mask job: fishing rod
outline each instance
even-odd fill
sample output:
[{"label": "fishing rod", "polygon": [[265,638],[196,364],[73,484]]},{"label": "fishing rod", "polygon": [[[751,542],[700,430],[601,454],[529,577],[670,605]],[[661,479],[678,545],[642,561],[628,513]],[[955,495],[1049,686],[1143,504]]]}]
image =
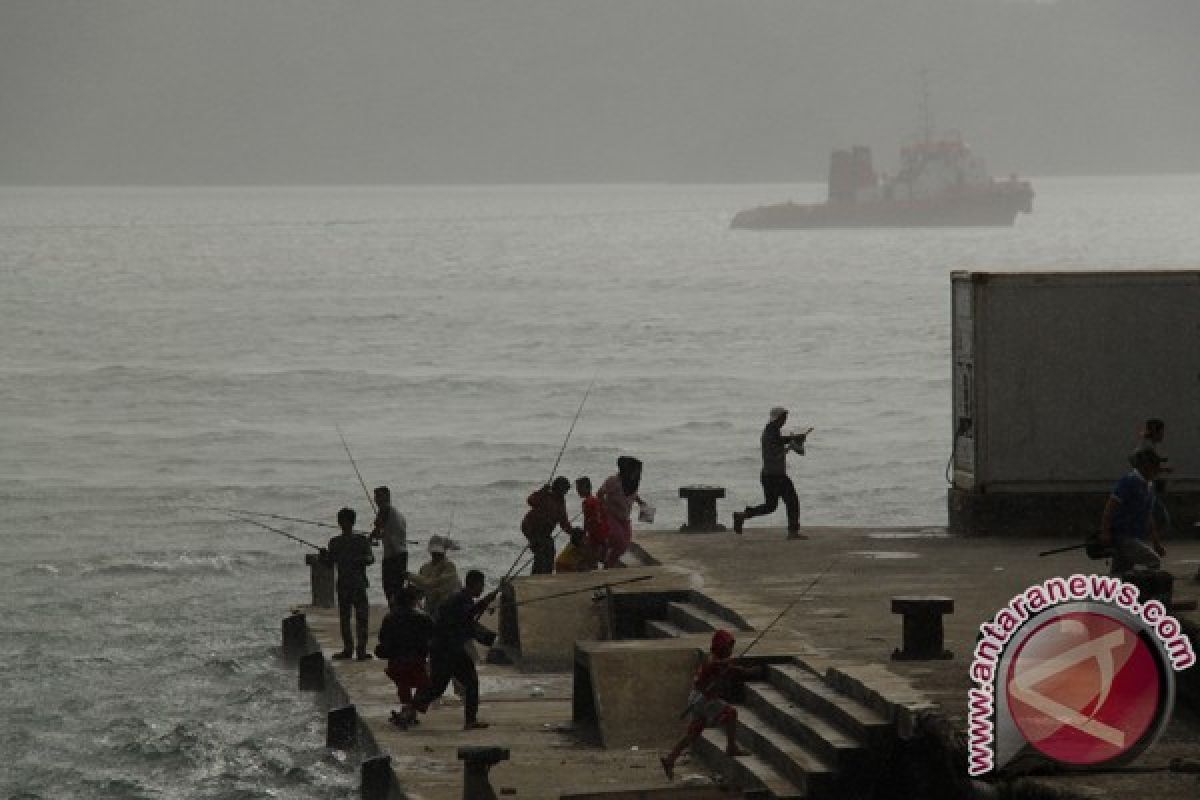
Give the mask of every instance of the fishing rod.
[{"label": "fishing rod", "polygon": [[540,601],[568,596],[587,592],[651,579],[654,575],[645,575],[637,577],[618,581],[604,583],[578,589],[561,592],[529,599],[513,604],[516,606],[521,606]]},{"label": "fishing rod", "polygon": [[337,525],[330,523],[264,512],[241,509],[229,509],[210,506],[192,505],[183,507],[214,511],[229,514],[235,516],[241,515],[266,517],[279,520],[306,524],[333,529],[341,529]]},{"label": "fishing rod", "polygon": [[372,495],[368,489],[339,425],[335,423],[335,427],[362,488],[373,511],[377,513],[378,509]]},{"label": "fishing rod", "polygon": [[[516,606],[521,606],[538,601],[572,595],[603,588],[631,583],[651,579],[652,575],[646,575],[635,578],[619,581],[600,584],[590,587],[542,596],[519,602],[514,604]],[[531,557],[516,571],[519,572],[530,565],[535,559]],[[495,613],[496,609],[494,607],[488,609],[489,613]],[[511,581],[507,580],[502,580],[501,585]]]},{"label": "fishing rod", "polygon": [[[219,507],[199,505],[182,505],[183,508],[206,510],[224,513],[239,519],[243,516],[257,516],[317,526],[331,529],[340,530],[339,526],[331,523],[264,512],[240,509],[228,509]],[[421,540],[406,539],[407,544],[419,544]],[[365,531],[353,531],[357,534],[370,535]]]},{"label": "fishing rod", "polygon": [[[502,583],[511,579],[511,577],[520,572],[535,559],[531,558],[518,568],[517,566],[525,554],[530,548],[528,541],[517,556],[513,563],[506,572],[501,580]],[[582,509],[574,515],[568,522],[573,523],[582,513]],[[556,532],[551,536],[552,542],[562,532],[561,530]]]},{"label": "fishing rod", "polygon": [[1038,553],[1039,557],[1041,557],[1085,548],[1088,545],[1085,543],[1081,543],[1079,544],[1061,547],[1048,550]]},{"label": "fishing rod", "polygon": [[549,484],[553,479],[574,429],[597,378],[595,375],[586,390],[564,440],[546,483]]},{"label": "fishing rod", "polygon": [[[594,376],[586,390],[572,421],[545,485],[549,486],[553,480],[558,467],[588,397],[598,377]],[[502,582],[506,581],[510,578],[526,551],[530,549],[528,541],[517,556],[513,563],[505,573]],[[580,515],[576,514],[572,521]]]},{"label": "fishing rod", "polygon": [[261,522],[248,518],[235,516],[235,518],[243,522],[255,525],[310,547],[319,551],[323,549],[322,547],[306,540],[302,539],[287,532]]},{"label": "fishing rod", "polygon": [[743,658],[764,636],[776,624],[807,594],[832,567],[839,557],[835,556],[819,574],[805,587],[803,591],[780,612],[742,651],[738,658]]}]

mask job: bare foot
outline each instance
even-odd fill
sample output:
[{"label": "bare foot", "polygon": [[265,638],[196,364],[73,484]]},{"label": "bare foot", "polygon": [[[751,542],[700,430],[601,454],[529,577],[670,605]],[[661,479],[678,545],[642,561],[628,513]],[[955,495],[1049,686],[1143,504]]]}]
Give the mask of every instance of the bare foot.
[{"label": "bare foot", "polygon": [[660,757],[660,763],[668,780],[669,781],[673,781],[674,775],[674,762],[665,757]]}]

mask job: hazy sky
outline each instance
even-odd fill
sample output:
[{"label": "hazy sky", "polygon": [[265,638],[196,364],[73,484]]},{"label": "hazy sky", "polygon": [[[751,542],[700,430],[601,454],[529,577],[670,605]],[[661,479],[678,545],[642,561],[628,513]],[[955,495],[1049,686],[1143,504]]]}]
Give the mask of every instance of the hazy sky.
[{"label": "hazy sky", "polygon": [[998,174],[1200,171],[1200,0],[477,0],[0,0],[0,183],[270,183],[824,180],[830,148],[860,143],[872,146],[881,168],[895,167],[899,144],[918,130],[919,73],[926,68],[938,127],[959,129]]}]

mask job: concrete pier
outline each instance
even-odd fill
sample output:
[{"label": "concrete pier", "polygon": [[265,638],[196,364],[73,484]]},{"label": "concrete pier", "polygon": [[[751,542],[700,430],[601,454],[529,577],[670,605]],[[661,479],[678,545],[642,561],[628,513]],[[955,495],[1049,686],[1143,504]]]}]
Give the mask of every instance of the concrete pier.
[{"label": "concrete pier", "polygon": [[[632,569],[521,579],[506,601],[516,603],[582,586],[649,574],[653,577],[597,599],[591,592],[519,606],[514,665],[481,664],[481,719],[492,724],[487,730],[462,732],[462,708],[452,700],[434,709],[409,731],[399,731],[387,721],[398,701],[380,662],[323,662],[330,707],[354,706],[358,727],[356,740],[371,795],[456,800],[464,795],[460,747],[506,747],[511,757],[492,766],[488,779],[499,797],[677,798],[737,796],[737,788],[777,797],[837,798],[869,795],[861,781],[888,771],[887,755],[902,747],[930,720],[943,726],[946,741],[965,730],[969,659],[979,626],[1025,587],[1051,576],[1104,570],[1077,552],[1038,559],[1048,541],[949,537],[939,528],[805,528],[809,540],[787,541],[783,529],[748,527],[746,533],[699,536],[637,531]],[[682,731],[680,698],[715,626],[734,630],[740,651],[824,570],[825,574],[750,653],[772,662],[764,680],[749,685],[739,707],[739,737],[754,755],[724,761],[718,732],[706,733],[691,763],[679,762],[675,785],[667,784],[657,759]],[[1171,758],[1193,759],[1200,744],[1200,728],[1193,714],[1180,712],[1157,745],[1137,762],[1142,773],[1067,774],[1026,779],[1017,797],[1081,798],[1154,796],[1156,800],[1195,800],[1197,775],[1168,769]],[[936,595],[954,599],[954,613],[943,617],[945,647],[954,658],[932,661],[893,661],[890,654],[902,644],[901,619],[890,612],[893,596]],[[1168,541],[1167,567],[1177,574],[1176,600],[1194,599],[1200,586],[1190,579],[1200,561],[1200,541]],[[303,606],[310,647],[331,654],[341,647],[335,610]],[[390,795],[378,794],[383,765],[391,768]],[[1180,675],[1180,695],[1196,694],[1194,676]],[[1193,633],[1200,630],[1195,611],[1176,614]],[[732,796],[711,782],[713,776],[732,781]],[[575,637],[566,665],[560,655],[570,637]],[[373,637],[383,609],[372,608]],[[615,613],[601,626],[601,606]],[[964,769],[955,767],[961,785],[966,785]]]}]

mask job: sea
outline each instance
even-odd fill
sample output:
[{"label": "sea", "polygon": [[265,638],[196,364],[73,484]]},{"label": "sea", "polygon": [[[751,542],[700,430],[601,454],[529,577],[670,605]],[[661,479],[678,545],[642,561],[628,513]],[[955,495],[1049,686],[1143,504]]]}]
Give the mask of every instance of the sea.
[{"label": "sea", "polygon": [[[734,211],[767,202],[821,199],[817,184],[214,188],[0,188],[0,796],[12,798],[348,798],[358,796],[356,759],[325,749],[321,701],[295,690],[295,672],[280,660],[280,620],[307,597],[306,545],[206,508],[239,509],[327,522],[345,505],[370,524],[365,485],[388,484],[415,540],[447,533],[462,546],[455,560],[497,579],[524,544],[517,529],[527,494],[553,473],[604,480],[624,453],[644,460],[643,496],[656,507],[656,529],[684,522],[683,484],[724,485],[721,516],[760,498],[758,436],[772,405],[791,409],[790,428],[814,427],[805,456],[791,458],[805,525],[939,526],[945,523],[945,472],[951,444],[950,271],[1195,267],[1200,260],[1200,175],[1035,179],[1035,212],[1002,229],[736,232],[728,227]],[[329,538],[324,527],[263,519],[315,545]]]}]

